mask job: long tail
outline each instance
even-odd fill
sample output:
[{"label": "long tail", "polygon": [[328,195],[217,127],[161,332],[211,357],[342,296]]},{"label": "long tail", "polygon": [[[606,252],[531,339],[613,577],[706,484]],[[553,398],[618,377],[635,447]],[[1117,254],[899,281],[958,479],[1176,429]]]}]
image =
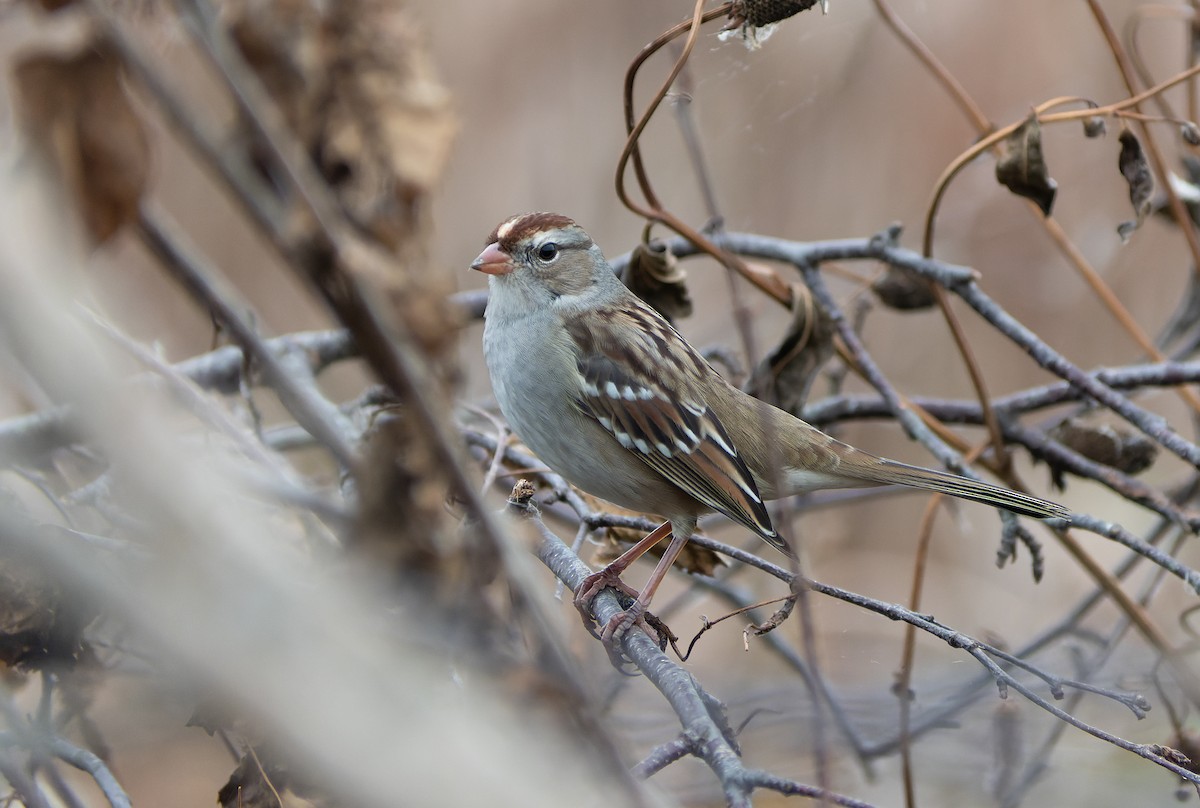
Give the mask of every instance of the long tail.
[{"label": "long tail", "polygon": [[1071,519],[1071,511],[1058,504],[991,484],[945,472],[913,466],[881,458],[873,458],[877,463],[856,464],[855,472],[872,481],[885,484],[898,484],[935,491],[956,497],[979,502],[1038,519]]}]

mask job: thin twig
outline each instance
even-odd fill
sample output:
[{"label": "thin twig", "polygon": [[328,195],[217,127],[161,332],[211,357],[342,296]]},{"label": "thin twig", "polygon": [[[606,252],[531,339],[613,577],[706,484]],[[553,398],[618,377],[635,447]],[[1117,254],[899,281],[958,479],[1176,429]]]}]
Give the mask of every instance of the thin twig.
[{"label": "thin twig", "polygon": [[270,351],[255,325],[249,306],[235,289],[195,249],[164,212],[151,205],[145,205],[138,218],[138,233],[171,275],[228,329],[246,353],[252,358],[292,415],[326,447],[341,465],[353,473],[358,467],[358,454],[352,440],[356,432],[346,419],[310,384],[304,384],[296,375],[299,365],[285,366],[284,360]]},{"label": "thin twig", "polygon": [[[643,675],[658,689],[680,718],[685,736],[693,740],[694,746],[691,751],[711,769],[722,785],[728,804],[732,806],[749,806],[751,793],[763,781],[745,767],[730,740],[713,719],[708,704],[714,699],[705,692],[693,676],[666,657],[646,634],[639,630],[630,630],[621,639],[622,650]],[[537,557],[574,591],[591,571],[555,536],[544,527],[539,519],[533,517],[544,538],[536,550]],[[604,625],[622,609],[614,591],[604,590],[597,596],[594,607],[597,619]],[[810,793],[837,805],[863,805],[856,800],[811,787],[801,786]]]}]

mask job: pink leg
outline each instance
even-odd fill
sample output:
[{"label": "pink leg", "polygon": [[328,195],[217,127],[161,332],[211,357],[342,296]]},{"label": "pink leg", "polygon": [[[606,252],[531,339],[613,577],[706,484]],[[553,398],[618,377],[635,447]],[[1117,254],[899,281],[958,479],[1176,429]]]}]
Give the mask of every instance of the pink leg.
[{"label": "pink leg", "polygon": [[671,524],[669,521],[662,524],[600,571],[586,577],[577,589],[574,604],[580,612],[586,626],[592,631],[591,603],[599,592],[606,587],[611,586],[632,597],[638,597],[638,593],[620,580],[620,576],[634,562],[671,533]]},{"label": "pink leg", "polygon": [[613,616],[605,627],[600,638],[609,646],[619,641],[626,631],[632,626],[640,622],[645,623],[642,619],[658,587],[689,539],[688,535],[679,536],[675,535],[655,569],[632,605],[626,610]]}]

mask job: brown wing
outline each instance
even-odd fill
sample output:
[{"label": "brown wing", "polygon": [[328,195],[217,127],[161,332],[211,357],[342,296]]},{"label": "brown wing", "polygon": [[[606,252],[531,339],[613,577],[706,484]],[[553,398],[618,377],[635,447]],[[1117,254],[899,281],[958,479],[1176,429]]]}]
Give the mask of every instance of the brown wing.
[{"label": "brown wing", "polygon": [[[655,313],[640,306],[606,309],[588,332],[569,323],[568,330],[576,338],[578,367],[586,384],[577,402],[580,409],[613,435],[620,444],[695,499],[752,530],[783,551],[789,551],[774,529],[751,473],[717,417],[703,399],[703,374],[714,372],[669,325]],[[671,388],[668,392],[661,377],[671,379]]]}]

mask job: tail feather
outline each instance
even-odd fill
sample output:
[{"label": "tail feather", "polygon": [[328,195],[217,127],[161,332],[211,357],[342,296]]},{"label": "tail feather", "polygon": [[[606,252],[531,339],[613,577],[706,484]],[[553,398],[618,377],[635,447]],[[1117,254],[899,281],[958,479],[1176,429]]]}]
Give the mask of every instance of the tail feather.
[{"label": "tail feather", "polygon": [[1040,519],[1071,519],[1071,510],[1053,502],[988,483],[945,472],[913,466],[889,460],[876,458],[878,462],[854,470],[871,481],[886,484],[892,483],[929,490],[998,507],[1019,514]]}]

